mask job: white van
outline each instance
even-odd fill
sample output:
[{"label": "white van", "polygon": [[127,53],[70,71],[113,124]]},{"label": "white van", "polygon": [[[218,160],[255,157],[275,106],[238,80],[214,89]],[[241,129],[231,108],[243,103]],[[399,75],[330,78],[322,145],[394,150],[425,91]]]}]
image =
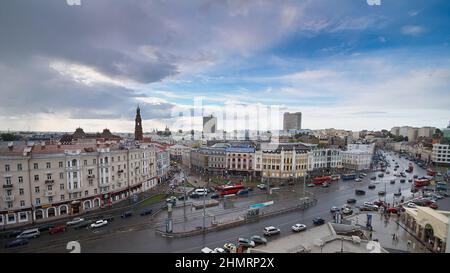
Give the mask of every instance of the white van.
[{"label": "white van", "polygon": [[40,236],[40,231],[36,228],[34,229],[29,229],[24,231],[15,238],[20,239],[24,239],[36,238]]},{"label": "white van", "polygon": [[205,188],[201,189],[195,189],[195,193],[201,196],[203,195],[207,195],[208,193],[207,189],[203,189]]}]

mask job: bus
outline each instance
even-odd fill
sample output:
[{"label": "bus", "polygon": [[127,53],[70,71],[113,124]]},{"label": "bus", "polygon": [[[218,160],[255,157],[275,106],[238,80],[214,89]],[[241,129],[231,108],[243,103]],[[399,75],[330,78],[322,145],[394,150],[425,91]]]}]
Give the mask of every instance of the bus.
[{"label": "bus", "polygon": [[317,177],[313,178],[313,184],[318,185],[320,185],[326,182],[330,182],[332,181],[332,177],[330,176],[319,176],[321,177]]},{"label": "bus", "polygon": [[430,179],[429,179],[425,177],[420,177],[422,178],[419,178],[414,181],[414,185],[415,187],[419,187],[428,186],[430,183]]},{"label": "bus", "polygon": [[343,180],[352,180],[356,179],[356,174],[354,173],[350,173],[352,174],[343,174],[342,177]]},{"label": "bus", "polygon": [[436,175],[436,171],[430,168],[428,169],[427,170],[427,175],[431,176],[435,176]]},{"label": "bus", "polygon": [[217,191],[218,190],[220,195],[223,196],[233,194],[235,194],[241,190],[244,189],[244,185],[240,184],[235,184],[237,185],[230,185],[217,187]]}]

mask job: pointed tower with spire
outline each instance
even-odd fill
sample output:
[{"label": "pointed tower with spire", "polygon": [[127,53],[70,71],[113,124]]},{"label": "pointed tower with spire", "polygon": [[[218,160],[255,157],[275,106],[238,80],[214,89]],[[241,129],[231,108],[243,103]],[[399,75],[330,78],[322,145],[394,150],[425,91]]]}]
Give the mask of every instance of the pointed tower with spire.
[{"label": "pointed tower with spire", "polygon": [[142,121],[140,113],[140,109],[138,104],[136,111],[135,126],[135,140],[143,141],[143,138]]}]

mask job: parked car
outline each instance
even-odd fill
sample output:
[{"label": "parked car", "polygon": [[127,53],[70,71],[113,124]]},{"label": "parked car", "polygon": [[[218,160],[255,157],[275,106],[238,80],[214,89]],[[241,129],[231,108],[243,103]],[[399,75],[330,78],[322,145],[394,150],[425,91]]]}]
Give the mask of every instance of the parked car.
[{"label": "parked car", "polygon": [[386,206],[386,203],[384,201],[378,200],[379,201],[374,201],[373,204],[379,206],[377,207]]},{"label": "parked car", "polygon": [[166,203],[172,203],[174,205],[176,204],[177,198],[174,196],[172,196],[166,199]]},{"label": "parked car", "polygon": [[91,228],[99,228],[107,225],[109,223],[105,220],[99,220],[95,222],[90,225]]},{"label": "parked car", "polygon": [[361,182],[363,180],[361,178],[357,178],[356,177],[355,182]]},{"label": "parked car", "polygon": [[16,237],[16,239],[27,239],[36,238],[40,237],[40,232],[37,228],[33,228],[33,229],[24,230],[23,232]]},{"label": "parked car", "polygon": [[189,198],[183,194],[179,196],[178,199],[180,201],[184,201],[186,197],[186,200]]},{"label": "parked car", "polygon": [[411,183],[413,182],[413,179],[408,179],[408,182]]},{"label": "parked car", "polygon": [[400,212],[399,208],[393,207],[389,207],[391,208],[387,209],[388,214],[389,213],[398,214]]},{"label": "parked car", "polygon": [[367,193],[363,190],[361,190],[357,189],[356,191],[355,189],[355,194],[358,195],[364,195]]},{"label": "parked car", "polygon": [[68,226],[75,225],[84,221],[84,218],[78,218],[79,217],[72,219],[73,220],[67,222],[66,225]]},{"label": "parked car", "polygon": [[12,230],[8,232],[5,237],[8,238],[15,238],[24,231],[22,230]]},{"label": "parked car", "polygon": [[352,199],[348,199],[347,202],[349,204],[353,204],[357,202],[356,199],[350,198]]},{"label": "parked car", "polygon": [[390,180],[390,184],[395,184],[396,181],[394,180]]},{"label": "parked car", "polygon": [[201,196],[194,192],[190,194],[189,197],[195,199],[199,198]]},{"label": "parked car", "polygon": [[238,240],[238,244],[239,246],[250,247],[255,247],[255,242],[245,238],[239,238]]},{"label": "parked car", "polygon": [[376,188],[376,186],[372,184],[368,186],[368,189],[372,189],[371,190]]},{"label": "parked car", "polygon": [[329,183],[326,182],[322,184],[322,187],[325,188],[329,187]]},{"label": "parked car", "polygon": [[315,184],[309,183],[311,184],[307,184],[307,187],[315,187]]},{"label": "parked car", "polygon": [[268,226],[270,227],[265,227],[264,230],[264,235],[266,236],[270,236],[280,234],[280,229],[277,228],[273,226]]},{"label": "parked car", "polygon": [[369,179],[373,180],[376,180],[376,176],[374,176]]},{"label": "parked car", "polygon": [[338,207],[334,206],[330,208],[330,212],[333,213],[341,211],[340,210]]},{"label": "parked car", "polygon": [[414,203],[411,202],[406,205],[406,206],[410,208],[417,208],[417,205]]},{"label": "parked car", "polygon": [[215,248],[212,252],[213,253],[226,253],[225,249],[218,247],[219,248]]},{"label": "parked car", "polygon": [[229,252],[233,251],[231,250],[236,248],[236,245],[232,243],[225,243],[223,247],[225,250],[225,251]]},{"label": "parked car", "polygon": [[15,239],[15,240],[8,242],[5,244],[5,248],[9,248],[21,246],[25,245],[29,243],[28,239]]},{"label": "parked car", "polygon": [[292,231],[297,232],[303,231],[307,229],[307,226],[303,224],[296,224],[292,226]]},{"label": "parked car", "polygon": [[73,225],[73,228],[76,229],[87,228],[85,227],[91,226],[89,225],[93,223],[93,221],[91,220],[85,220],[81,222],[80,222],[77,224]]},{"label": "parked car", "polygon": [[353,213],[353,210],[351,208],[347,207],[346,207],[344,209],[343,207],[342,213],[345,215],[349,215]]},{"label": "parked car", "polygon": [[205,247],[201,249],[201,252],[204,253],[213,253],[214,250],[211,249],[207,247]]},{"label": "parked car", "polygon": [[251,237],[250,240],[254,242],[255,242],[256,245],[261,244],[267,244],[267,239],[258,235],[255,235]]},{"label": "parked car", "polygon": [[384,191],[380,191],[379,190],[378,195],[383,196],[387,193]]},{"label": "parked car", "polygon": [[153,210],[149,208],[145,208],[147,209],[142,210],[140,214],[142,216],[144,216],[152,214]]},{"label": "parked car", "polygon": [[127,218],[132,216],[133,215],[132,211],[127,211],[123,213],[122,212],[121,218]]},{"label": "parked car", "polygon": [[313,219],[313,224],[316,225],[323,225],[325,222],[325,220],[321,218],[317,217]]},{"label": "parked car", "polygon": [[37,227],[40,232],[46,231],[50,231],[48,230],[56,225],[54,224],[45,224]]},{"label": "parked car", "polygon": [[264,190],[268,187],[267,186],[266,184],[258,184],[257,187],[258,188],[262,190]]},{"label": "parked car", "polygon": [[65,226],[67,225],[62,224],[61,225],[57,225],[49,229],[49,234],[53,234],[61,232],[65,232],[67,227]]},{"label": "parked car", "polygon": [[407,181],[404,179],[400,179],[400,183],[405,183]]},{"label": "parked car", "polygon": [[438,205],[435,203],[431,203],[427,206],[433,209],[438,209]]},{"label": "parked car", "polygon": [[416,179],[418,178],[418,175],[413,175],[413,178]]}]

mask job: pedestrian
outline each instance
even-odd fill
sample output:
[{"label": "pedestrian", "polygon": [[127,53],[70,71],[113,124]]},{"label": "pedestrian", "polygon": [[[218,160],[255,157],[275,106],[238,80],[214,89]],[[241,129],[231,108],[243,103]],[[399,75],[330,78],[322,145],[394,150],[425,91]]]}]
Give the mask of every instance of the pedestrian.
[{"label": "pedestrian", "polygon": [[395,234],[396,233],[392,234],[392,240],[395,241]]}]

